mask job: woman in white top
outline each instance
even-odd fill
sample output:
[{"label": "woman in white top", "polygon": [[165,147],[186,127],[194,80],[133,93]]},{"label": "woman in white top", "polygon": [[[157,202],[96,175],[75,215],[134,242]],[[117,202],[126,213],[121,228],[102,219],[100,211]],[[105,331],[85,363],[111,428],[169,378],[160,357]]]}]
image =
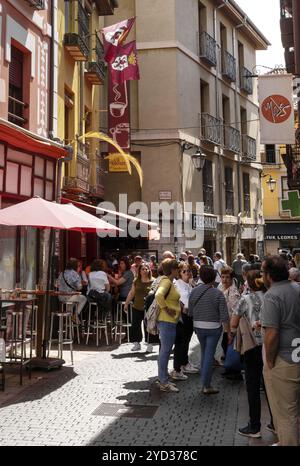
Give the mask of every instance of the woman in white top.
[{"label": "woman in white top", "polygon": [[181,312],[181,318],[180,318],[176,328],[176,337],[174,351],[174,359],[173,364],[174,370],[170,373],[173,380],[187,380],[185,373],[195,373],[199,372],[199,369],[193,366],[189,361],[188,357],[189,345],[193,332],[193,319],[187,314],[189,298],[191,292],[193,288],[190,284],[190,281],[192,277],[192,272],[189,266],[186,262],[181,262],[179,265],[179,278],[174,284],[177,290],[180,294]]},{"label": "woman in white top", "polygon": [[111,311],[112,301],[112,297],[110,293],[110,286],[107,275],[103,270],[103,264],[101,260],[97,260],[92,261],[91,270],[88,277],[88,298],[92,301],[97,302],[99,308],[102,313],[103,318]]}]

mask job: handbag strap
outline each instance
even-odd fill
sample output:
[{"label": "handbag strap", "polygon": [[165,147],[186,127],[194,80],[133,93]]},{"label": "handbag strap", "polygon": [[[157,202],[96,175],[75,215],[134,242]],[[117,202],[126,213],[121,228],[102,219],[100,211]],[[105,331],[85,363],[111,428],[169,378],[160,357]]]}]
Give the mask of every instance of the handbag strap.
[{"label": "handbag strap", "polygon": [[210,286],[206,288],[200,295],[195,302],[194,305],[195,307],[199,302],[200,300],[209,289],[213,288],[214,287]]},{"label": "handbag strap", "polygon": [[79,291],[78,290],[68,283],[65,277],[64,273],[64,271],[62,275],[65,282],[68,287],[75,291]]}]

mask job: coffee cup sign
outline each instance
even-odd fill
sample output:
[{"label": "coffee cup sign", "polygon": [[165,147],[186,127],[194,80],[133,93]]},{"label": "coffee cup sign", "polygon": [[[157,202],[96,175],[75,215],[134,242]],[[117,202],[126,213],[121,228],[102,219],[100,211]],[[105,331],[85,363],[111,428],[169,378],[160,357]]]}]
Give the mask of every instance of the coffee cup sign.
[{"label": "coffee cup sign", "polygon": [[262,113],[265,119],[272,123],[276,124],[285,122],[289,119],[292,111],[292,106],[289,100],[284,96],[275,94],[267,97],[263,102],[261,106]]},{"label": "coffee cup sign", "polygon": [[[129,114],[128,83],[116,84],[112,83],[111,78],[109,82],[108,103],[109,110],[108,115],[108,126],[109,136],[116,142],[117,142],[122,149],[130,149],[130,121]],[[110,152],[115,151],[112,148]]]}]

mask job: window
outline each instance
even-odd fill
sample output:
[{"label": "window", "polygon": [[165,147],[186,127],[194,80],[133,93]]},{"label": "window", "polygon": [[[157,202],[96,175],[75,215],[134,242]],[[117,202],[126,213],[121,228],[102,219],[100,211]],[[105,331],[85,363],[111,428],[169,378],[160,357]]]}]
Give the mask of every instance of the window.
[{"label": "window", "polygon": [[9,67],[9,94],[8,101],[9,99],[8,110],[8,120],[17,125],[23,127],[27,121],[24,117],[24,109],[26,105],[23,100],[24,95],[23,90],[23,53],[15,47],[11,45],[11,61]]},{"label": "window", "polygon": [[268,144],[270,145],[265,145],[266,163],[275,164],[276,162],[276,152],[275,145],[274,145]]},{"label": "window", "polygon": [[250,177],[248,173],[243,173],[243,191],[244,211],[244,216],[249,217],[251,216],[251,212],[250,195]]},{"label": "window", "polygon": [[200,101],[201,107],[201,113],[210,113],[209,102],[209,84],[204,81],[201,80],[200,83],[200,95],[201,103]]},{"label": "window", "polygon": [[198,17],[199,33],[204,32],[202,31],[207,31],[207,12],[206,8],[203,4],[199,2],[198,7]]},{"label": "window", "polygon": [[287,193],[289,190],[288,181],[288,177],[281,177],[281,187],[282,199],[288,199],[288,197]]},{"label": "window", "polygon": [[213,179],[212,166],[212,162],[206,159],[205,164],[203,170],[203,192],[204,212],[207,213],[213,213],[214,211],[213,194]]},{"label": "window", "polygon": [[234,201],[233,180],[233,171],[231,167],[225,167],[225,194],[226,214],[229,215],[234,215]]},{"label": "window", "polygon": [[242,69],[243,69],[245,65],[244,60],[244,45],[240,42],[238,40],[238,61],[240,80],[240,87],[242,87],[243,80],[242,75]]}]

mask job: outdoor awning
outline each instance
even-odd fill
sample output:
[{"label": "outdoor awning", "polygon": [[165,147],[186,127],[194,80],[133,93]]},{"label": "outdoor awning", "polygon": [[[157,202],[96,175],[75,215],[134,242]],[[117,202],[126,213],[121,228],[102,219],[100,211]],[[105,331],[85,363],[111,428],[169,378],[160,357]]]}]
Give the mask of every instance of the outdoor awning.
[{"label": "outdoor awning", "polygon": [[12,123],[7,121],[0,118],[0,142],[2,141],[12,146],[29,152],[51,157],[57,159],[64,157],[68,155],[67,151],[62,145],[50,140],[39,136]]},{"label": "outdoor awning", "polygon": [[300,240],[300,223],[267,223],[265,230],[265,240]]}]

